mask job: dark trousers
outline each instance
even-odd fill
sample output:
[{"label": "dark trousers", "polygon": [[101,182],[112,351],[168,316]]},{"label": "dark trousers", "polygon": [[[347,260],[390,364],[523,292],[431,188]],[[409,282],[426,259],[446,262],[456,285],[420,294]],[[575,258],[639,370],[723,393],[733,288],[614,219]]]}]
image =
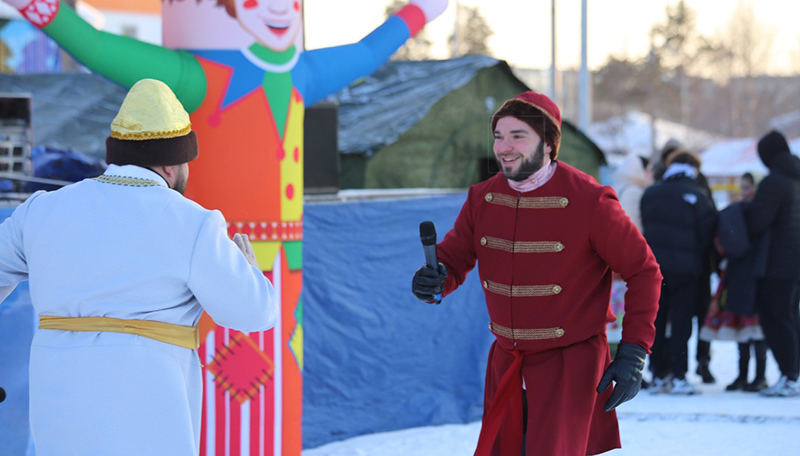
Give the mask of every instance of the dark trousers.
[{"label": "dark trousers", "polygon": [[756,308],[760,315],[761,325],[767,342],[776,360],[782,374],[792,380],[796,380],[800,371],[800,310],[798,302],[800,298],[800,284],[795,280],[764,278],[758,280],[756,291]]},{"label": "dark trousers", "polygon": [[[688,367],[688,341],[692,332],[692,322],[695,314],[698,291],[698,287],[702,285],[702,280],[696,276],[663,272],[664,279],[662,285],[659,307],[655,323],[656,333],[650,360],[655,377],[663,378],[671,374],[678,378],[684,378]],[[666,338],[666,329],[668,321],[671,325],[671,336]]]},{"label": "dark trousers", "polygon": [[755,340],[738,344],[739,354],[739,378],[747,382],[749,366],[751,355],[751,345],[755,354],[756,364],[756,375],[754,381],[764,380],[765,376],[767,352],[767,343],[763,340]]},{"label": "dark trousers", "polygon": [[[698,288],[698,293],[696,307],[696,312],[698,331],[703,326],[708,312],[711,300],[711,292],[710,275],[704,274]],[[698,337],[697,342],[696,359],[698,363],[708,365],[710,361],[710,342],[703,340]]]}]

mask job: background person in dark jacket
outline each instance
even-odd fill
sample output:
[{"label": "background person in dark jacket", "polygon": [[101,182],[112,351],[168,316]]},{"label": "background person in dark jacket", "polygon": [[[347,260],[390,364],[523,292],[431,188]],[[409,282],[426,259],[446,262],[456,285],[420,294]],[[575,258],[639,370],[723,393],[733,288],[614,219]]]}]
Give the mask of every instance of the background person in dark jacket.
[{"label": "background person in dark jacket", "polygon": [[[692,332],[692,321],[696,311],[700,288],[706,285],[709,273],[707,255],[712,245],[716,221],[716,212],[710,199],[696,181],[700,165],[699,157],[689,151],[681,150],[674,153],[662,181],[647,189],[642,199],[641,212],[645,237],[662,269],[664,278],[656,323],[656,337],[650,358],[654,373],[653,390],[659,392],[670,392],[676,394],[692,394],[697,391],[684,379],[688,367],[687,344]],[[671,335],[667,337],[668,322],[671,327]]]},{"label": "background person in dark jacket", "polygon": [[[662,181],[664,174],[674,158],[676,154],[682,153],[686,151],[678,139],[670,138],[657,154],[657,160],[652,166],[652,174],[656,183]],[[709,370],[710,358],[710,341],[697,338],[696,358],[698,363],[696,373],[701,376],[703,383],[712,384],[717,382]],[[704,282],[697,288],[698,294],[696,301],[695,314],[700,328],[704,324],[711,301],[711,289],[710,274],[703,276]],[[698,170],[695,181],[706,194],[715,210],[717,210],[707,178]],[[704,267],[712,272],[718,272],[718,265],[721,258],[717,253],[714,248],[710,248],[706,259],[707,263]],[[653,367],[651,363],[650,367],[651,371]]]},{"label": "background person in dark jacket", "polygon": [[798,284],[800,277],[800,159],[790,153],[787,141],[782,134],[776,131],[772,131],[758,141],[758,154],[771,173],[760,183],[747,215],[747,224],[751,237],[759,236],[771,229],[771,240],[764,277],[758,280],[756,288],[756,309],[760,313],[763,332],[781,371],[782,377],[776,384],[760,393],[770,396],[799,396],[798,375],[800,371],[800,318],[798,306],[800,291]]},{"label": "background person in dark jacket", "polygon": [[[734,202],[719,212],[717,232],[717,247],[726,260],[726,265],[720,273],[720,282],[705,324],[700,329],[699,338],[705,340],[732,340],[738,342],[739,356],[739,376],[726,387],[726,391],[743,390],[753,392],[761,391],[767,387],[766,377],[767,347],[755,308],[757,277],[764,275],[769,244],[769,230],[759,238],[750,239],[745,218],[745,209],[755,195],[756,189],[752,173],[745,173],[741,178],[740,184],[742,201]],[[754,381],[748,384],[751,345],[755,354],[756,373]]]}]

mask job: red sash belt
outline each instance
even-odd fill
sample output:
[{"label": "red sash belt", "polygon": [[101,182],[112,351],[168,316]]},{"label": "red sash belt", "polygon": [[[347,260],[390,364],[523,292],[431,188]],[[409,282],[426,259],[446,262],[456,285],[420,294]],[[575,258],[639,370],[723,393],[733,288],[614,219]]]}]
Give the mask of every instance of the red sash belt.
[{"label": "red sash belt", "polygon": [[522,390],[522,375],[521,370],[524,357],[531,352],[527,352],[516,350],[506,350],[498,345],[495,346],[513,355],[514,359],[511,365],[502,377],[496,390],[493,400],[484,416],[477,446],[474,456],[489,456],[500,431],[501,424],[505,424],[504,433],[504,454],[519,455],[522,450],[523,411],[520,394]]}]

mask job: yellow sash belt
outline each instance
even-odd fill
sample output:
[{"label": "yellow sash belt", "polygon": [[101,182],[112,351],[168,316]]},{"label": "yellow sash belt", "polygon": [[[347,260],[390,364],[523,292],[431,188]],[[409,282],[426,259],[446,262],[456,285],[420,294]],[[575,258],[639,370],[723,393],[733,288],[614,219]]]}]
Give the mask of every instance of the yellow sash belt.
[{"label": "yellow sash belt", "polygon": [[111,318],[107,317],[62,317],[42,315],[40,319],[39,329],[93,332],[94,331],[123,333],[141,336],[174,345],[196,350],[199,346],[199,332],[197,326],[186,326],[156,321]]}]

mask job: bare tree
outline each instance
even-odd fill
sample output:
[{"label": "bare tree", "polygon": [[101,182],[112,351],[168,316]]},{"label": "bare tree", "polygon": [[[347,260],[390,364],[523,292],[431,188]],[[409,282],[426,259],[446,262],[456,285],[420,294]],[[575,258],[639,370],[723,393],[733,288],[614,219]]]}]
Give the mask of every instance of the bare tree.
[{"label": "bare tree", "polygon": [[659,56],[664,67],[671,71],[685,72],[691,65],[698,46],[698,35],[696,29],[696,14],[694,10],[687,6],[684,1],[680,0],[676,5],[667,5],[665,22],[653,26],[651,30],[651,37],[654,50]]},{"label": "bare tree", "polygon": [[[410,40],[391,57],[392,60],[422,60],[429,59],[432,42],[427,38],[426,29],[422,29],[415,37]],[[385,9],[385,15],[387,18],[407,4],[407,0],[393,0]]]},{"label": "bare tree", "polygon": [[767,68],[774,38],[774,31],[761,24],[757,19],[752,4],[739,1],[728,25],[724,40],[732,55],[734,74],[746,77],[750,77],[767,72]]},{"label": "bare tree", "polygon": [[472,7],[461,5],[459,2],[457,15],[458,19],[457,23],[458,29],[450,36],[449,43],[452,56],[469,55],[490,55],[491,53],[488,44],[488,40],[494,33],[486,20],[481,14],[478,7]]},{"label": "bare tree", "polygon": [[767,73],[767,68],[774,38],[774,32],[758,22],[752,5],[740,1],[729,22],[722,39],[730,54],[730,72],[735,77],[742,78],[733,81],[734,85],[732,89],[734,100],[732,114],[734,123],[741,126],[739,133],[746,136],[751,136],[757,133],[755,122],[759,96],[756,91],[755,80],[758,75]]}]

